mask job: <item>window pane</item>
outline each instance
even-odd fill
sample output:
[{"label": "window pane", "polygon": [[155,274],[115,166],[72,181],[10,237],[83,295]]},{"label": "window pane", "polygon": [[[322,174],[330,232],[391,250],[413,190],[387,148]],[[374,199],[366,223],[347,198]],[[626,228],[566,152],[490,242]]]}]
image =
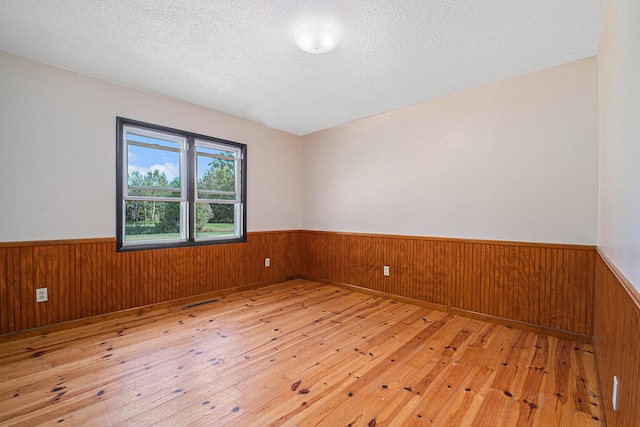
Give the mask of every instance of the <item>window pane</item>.
[{"label": "window pane", "polygon": [[125,201],[125,236],[124,240],[127,242],[138,241],[149,241],[167,239],[172,239],[176,240],[182,238],[181,227],[180,202],[159,202]]},{"label": "window pane", "polygon": [[128,144],[128,172],[127,176],[128,190],[128,195],[133,196],[160,197],[175,197],[179,198],[182,196],[180,191],[163,191],[163,189],[169,189],[180,190],[180,153],[176,152],[139,146]]},{"label": "window pane", "polygon": [[235,200],[236,196],[236,161],[230,160],[208,157],[197,154],[197,178],[198,198],[216,199],[225,200]]},{"label": "window pane", "polygon": [[195,229],[196,239],[223,236],[234,236],[236,228],[235,222],[237,205],[233,204],[201,203],[196,203],[196,220]]}]

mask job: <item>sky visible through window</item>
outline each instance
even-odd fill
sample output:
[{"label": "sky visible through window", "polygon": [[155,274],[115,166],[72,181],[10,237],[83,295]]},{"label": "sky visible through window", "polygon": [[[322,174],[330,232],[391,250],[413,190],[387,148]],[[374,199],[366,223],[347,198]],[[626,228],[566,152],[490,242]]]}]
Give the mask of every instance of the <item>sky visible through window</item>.
[{"label": "sky visible through window", "polygon": [[[150,171],[157,170],[165,175],[169,182],[173,181],[180,173],[180,168],[179,153],[160,149],[153,149],[132,145],[128,145],[128,172],[130,173],[135,170],[145,175]],[[178,148],[178,143],[127,133],[127,140],[142,142],[175,148]]]}]

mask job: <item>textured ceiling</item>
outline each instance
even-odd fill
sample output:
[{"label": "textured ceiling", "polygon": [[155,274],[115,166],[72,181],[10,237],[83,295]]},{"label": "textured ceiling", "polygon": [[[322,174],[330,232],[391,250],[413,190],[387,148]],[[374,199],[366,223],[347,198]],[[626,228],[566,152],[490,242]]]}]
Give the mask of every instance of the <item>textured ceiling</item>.
[{"label": "textured ceiling", "polygon": [[[55,0],[0,0],[0,50],[206,107],[301,135],[438,97],[598,54],[605,0]],[[321,55],[308,54],[296,48],[293,31],[304,23],[323,19],[341,32],[341,42],[335,50]]]}]

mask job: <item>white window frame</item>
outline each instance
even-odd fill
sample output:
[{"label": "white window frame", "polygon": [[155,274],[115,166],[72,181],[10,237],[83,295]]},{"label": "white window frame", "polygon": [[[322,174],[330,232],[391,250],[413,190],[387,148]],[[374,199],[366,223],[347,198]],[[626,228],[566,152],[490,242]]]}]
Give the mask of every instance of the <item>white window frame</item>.
[{"label": "white window frame", "polygon": [[[244,205],[243,201],[243,191],[240,171],[242,170],[243,153],[241,147],[234,147],[197,138],[194,141],[195,151],[195,159],[199,155],[207,157],[224,159],[234,161],[235,181],[234,199],[214,199],[200,198],[199,193],[205,192],[210,193],[206,190],[198,190],[197,185],[197,167],[194,166],[193,174],[195,178],[194,184],[194,198],[195,202],[194,206],[200,203],[234,204],[234,221],[235,229],[234,234],[239,236],[244,220],[243,209]],[[197,148],[200,147],[235,153],[233,157],[229,157],[218,155],[198,153]],[[195,241],[219,240],[226,238],[226,236],[198,237],[194,235]],[[219,194],[223,194],[226,192],[215,192]]]}]

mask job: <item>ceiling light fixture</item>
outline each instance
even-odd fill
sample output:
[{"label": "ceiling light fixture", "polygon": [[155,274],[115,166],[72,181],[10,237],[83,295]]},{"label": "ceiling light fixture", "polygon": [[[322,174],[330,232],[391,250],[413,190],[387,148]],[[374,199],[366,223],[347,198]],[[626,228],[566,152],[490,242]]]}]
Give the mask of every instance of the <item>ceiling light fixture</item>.
[{"label": "ceiling light fixture", "polygon": [[295,41],[297,46],[301,49],[310,53],[319,54],[328,52],[334,49],[337,45],[339,41],[338,32],[333,28],[325,24],[319,23],[311,23],[298,28],[295,34]]}]

